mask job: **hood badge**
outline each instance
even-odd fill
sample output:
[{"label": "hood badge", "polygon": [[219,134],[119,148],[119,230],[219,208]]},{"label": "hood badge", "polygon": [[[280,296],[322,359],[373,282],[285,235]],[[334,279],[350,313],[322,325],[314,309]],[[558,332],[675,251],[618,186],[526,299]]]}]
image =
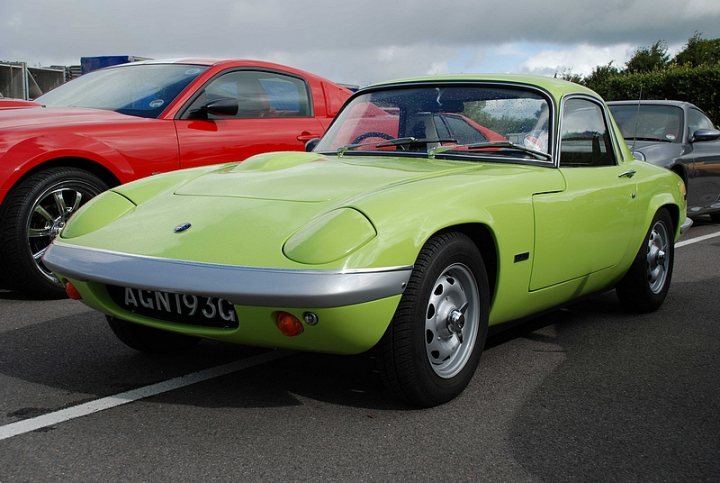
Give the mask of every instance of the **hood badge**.
[{"label": "hood badge", "polygon": [[186,231],[192,227],[191,223],[187,222],[188,223],[183,223],[178,225],[174,228],[174,232],[176,233],[180,233]]}]

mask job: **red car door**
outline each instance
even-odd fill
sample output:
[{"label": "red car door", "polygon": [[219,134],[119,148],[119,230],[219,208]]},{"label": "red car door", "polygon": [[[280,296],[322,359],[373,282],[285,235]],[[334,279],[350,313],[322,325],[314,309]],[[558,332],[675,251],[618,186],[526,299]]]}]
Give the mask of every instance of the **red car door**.
[{"label": "red car door", "polygon": [[323,124],[315,115],[310,89],[304,79],[282,73],[258,70],[242,69],[224,73],[214,78],[203,88],[175,122],[177,131],[181,166],[185,168],[202,165],[242,160],[252,155],[270,151],[285,150],[302,151],[306,140],[321,136],[324,131]]}]

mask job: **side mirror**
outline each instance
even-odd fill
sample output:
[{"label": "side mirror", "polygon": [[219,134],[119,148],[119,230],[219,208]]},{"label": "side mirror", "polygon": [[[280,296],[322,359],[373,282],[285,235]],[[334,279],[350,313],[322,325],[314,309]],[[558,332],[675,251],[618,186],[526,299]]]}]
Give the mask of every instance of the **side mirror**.
[{"label": "side mirror", "polygon": [[230,98],[221,98],[208,103],[203,109],[209,114],[220,116],[234,116],[238,114],[239,105],[236,99]]},{"label": "side mirror", "polygon": [[308,140],[305,144],[305,151],[308,152],[312,152],[319,142],[321,138],[315,138]]},{"label": "side mirror", "polygon": [[692,135],[689,140],[691,142],[712,141],[717,140],[720,136],[720,130],[716,129],[709,129],[699,129],[695,131]]}]

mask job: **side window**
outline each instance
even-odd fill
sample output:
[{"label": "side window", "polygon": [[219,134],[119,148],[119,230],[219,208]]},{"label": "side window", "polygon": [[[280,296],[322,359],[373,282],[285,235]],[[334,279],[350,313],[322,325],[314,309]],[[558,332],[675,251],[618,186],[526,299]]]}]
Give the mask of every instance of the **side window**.
[{"label": "side window", "polygon": [[564,103],[561,124],[560,157],[560,167],[606,166],[615,165],[615,157],[602,109],[597,103],[584,99],[569,99]]},{"label": "side window", "polygon": [[442,120],[444,120],[449,130],[449,135],[448,137],[456,139],[459,144],[466,144],[487,141],[487,138],[478,130],[469,124],[465,119],[451,115],[441,115]]},{"label": "side window", "polygon": [[[204,89],[203,93],[191,106],[190,111],[196,110],[207,103],[222,99],[229,99],[237,102],[239,108],[234,118],[247,119],[285,117],[306,117],[311,116],[311,105],[307,85],[302,79],[277,73],[261,71],[241,70],[224,74],[211,81]],[[224,116],[208,114],[208,119],[226,119],[233,116]]]},{"label": "side window", "polygon": [[688,112],[688,135],[691,136],[696,130],[701,129],[714,129],[714,126],[710,120],[700,111],[696,109],[690,109]]},{"label": "side window", "polygon": [[275,74],[267,74],[258,79],[267,96],[267,101],[275,117],[299,117],[310,116],[310,105],[308,91],[305,82],[297,78]]}]

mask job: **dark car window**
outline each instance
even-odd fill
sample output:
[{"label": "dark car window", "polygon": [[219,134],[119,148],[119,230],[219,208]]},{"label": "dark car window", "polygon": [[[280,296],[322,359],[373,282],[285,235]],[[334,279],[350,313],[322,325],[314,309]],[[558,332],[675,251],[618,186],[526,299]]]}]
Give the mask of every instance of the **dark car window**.
[{"label": "dark car window", "polygon": [[565,167],[598,166],[607,166],[615,164],[615,159],[610,138],[601,107],[594,102],[584,99],[570,99],[564,103],[561,124],[560,166]]},{"label": "dark car window", "polygon": [[[310,100],[307,86],[303,80],[295,77],[271,72],[246,70],[230,72],[217,77],[208,84],[199,98],[195,100],[189,110],[191,112],[196,111],[209,102],[221,99],[230,99],[236,101],[238,105],[237,118],[246,119],[284,117],[306,117],[311,116]],[[208,114],[208,119],[227,119],[227,116]]]},{"label": "dark car window", "polygon": [[624,138],[628,140],[642,140],[672,142],[678,143],[682,142],[683,112],[679,106],[652,104],[617,104],[609,106],[614,118],[618,125]]},{"label": "dark car window", "polygon": [[692,135],[696,130],[701,129],[713,129],[715,128],[713,124],[707,116],[706,116],[700,111],[696,109],[690,109],[688,112],[688,135]]},{"label": "dark car window", "polygon": [[[455,138],[459,144],[482,142],[487,141],[487,138],[477,129],[471,126],[465,118],[459,116],[443,114],[435,117],[437,117],[446,124],[449,130],[448,137]],[[435,124],[439,124],[437,120]]]},{"label": "dark car window", "polygon": [[159,116],[198,75],[208,67],[183,64],[130,64],[123,66],[103,69],[86,74],[72,81],[62,85],[35,100],[47,106],[76,107],[103,109],[140,117],[153,118]]}]

